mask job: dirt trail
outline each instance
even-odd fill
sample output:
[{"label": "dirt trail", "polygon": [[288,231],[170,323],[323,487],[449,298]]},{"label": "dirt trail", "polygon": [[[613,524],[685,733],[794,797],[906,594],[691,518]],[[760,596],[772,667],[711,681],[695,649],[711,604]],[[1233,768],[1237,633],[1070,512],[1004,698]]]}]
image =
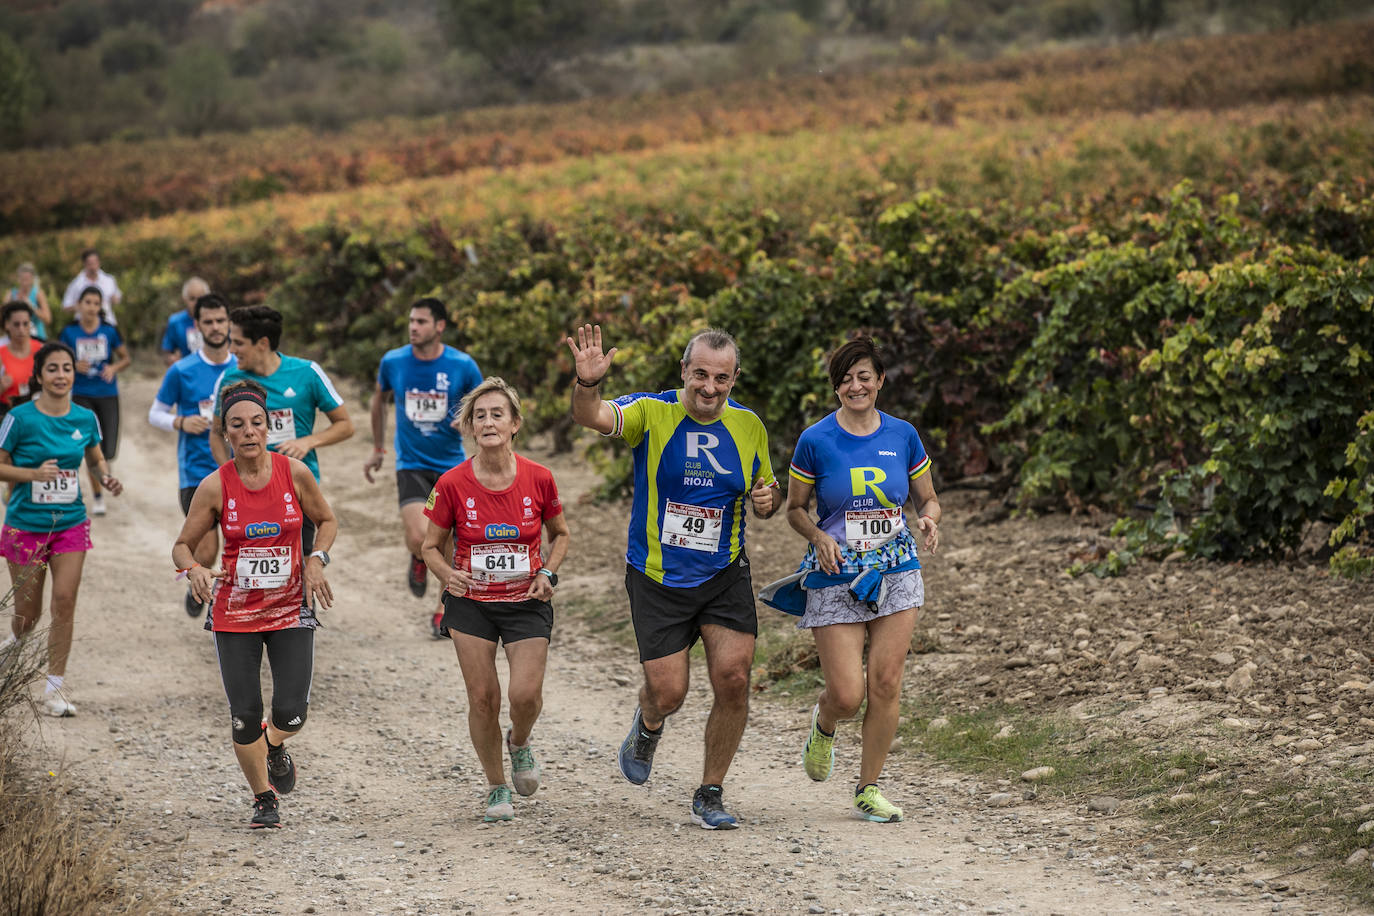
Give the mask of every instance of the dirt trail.
[{"label": "dirt trail", "polygon": [[[370,444],[364,435],[321,453],[325,492],[342,521],[330,577],[339,600],[319,633],[310,720],[292,748],[300,773],[298,788],[283,800],[284,830],[248,831],[249,794],[230,752],[226,710],[209,634],[184,615],[168,552],[181,520],[176,501],[174,441],[145,423],[156,381],[132,377],[123,384],[124,438],[117,470],[127,490],[95,524],[68,679],[79,716],[43,722],[40,766],[66,760],[97,812],[113,811],[137,871],[162,893],[166,911],[242,913],[620,913],[643,908],[671,912],[1251,913],[1271,907],[1242,874],[1200,888],[1096,850],[1096,840],[1124,822],[1041,805],[999,810],[984,806],[990,788],[897,754],[884,787],[909,813],[904,825],[870,825],[846,817],[855,746],[853,728],[842,737],[836,779],[813,785],[799,767],[806,701],[760,698],[727,784],[727,800],[745,822],[737,832],[705,832],[691,825],[687,804],[698,779],[707,699],[699,666],[685,710],[671,720],[648,788],[630,787],[615,771],[613,756],[633,710],[639,673],[633,653],[564,622],[556,626],[544,711],[534,736],[545,783],[533,799],[517,799],[517,820],[496,826],[480,823],[483,780],[466,734],[464,695],[453,649],[429,639],[422,622],[430,601],[413,599],[403,585],[404,557],[391,479],[369,487],[359,471]],[[560,593],[583,598],[620,591],[619,578],[576,559],[580,546],[602,537],[623,550],[624,532],[587,521],[575,498],[591,479],[576,461],[553,462],[568,505],[575,544]]]}]

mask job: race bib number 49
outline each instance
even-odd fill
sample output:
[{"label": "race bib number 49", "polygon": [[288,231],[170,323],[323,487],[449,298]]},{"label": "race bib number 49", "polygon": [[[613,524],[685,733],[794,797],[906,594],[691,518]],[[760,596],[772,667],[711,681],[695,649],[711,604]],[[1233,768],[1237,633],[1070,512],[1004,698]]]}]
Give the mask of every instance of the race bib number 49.
[{"label": "race bib number 49", "polygon": [[849,547],[860,552],[873,550],[885,544],[898,534],[904,527],[904,518],[900,508],[846,511],[845,516],[845,537]]},{"label": "race bib number 49", "polygon": [[723,524],[723,509],[696,506],[669,501],[666,506],[660,540],[664,544],[713,554],[719,548]]},{"label": "race bib number 49", "polygon": [[49,481],[36,481],[31,484],[31,491],[33,502],[39,504],[69,504],[75,502],[79,495],[78,470],[59,470],[56,479]]},{"label": "race bib number 49", "polygon": [[275,589],[284,587],[290,579],[292,567],[292,548],[288,546],[272,547],[240,547],[235,566],[235,585],[242,589]]},{"label": "race bib number 49", "polygon": [[523,544],[478,544],[472,546],[470,556],[472,576],[476,580],[486,582],[502,582],[528,578],[532,572],[528,546]]},{"label": "race bib number 49", "polygon": [[437,424],[446,418],[448,410],[448,397],[446,392],[407,391],[405,395],[405,415],[410,422],[416,424]]},{"label": "race bib number 49", "polygon": [[290,440],[296,438],[294,416],[292,408],[287,408],[268,411],[268,445],[277,445]]}]

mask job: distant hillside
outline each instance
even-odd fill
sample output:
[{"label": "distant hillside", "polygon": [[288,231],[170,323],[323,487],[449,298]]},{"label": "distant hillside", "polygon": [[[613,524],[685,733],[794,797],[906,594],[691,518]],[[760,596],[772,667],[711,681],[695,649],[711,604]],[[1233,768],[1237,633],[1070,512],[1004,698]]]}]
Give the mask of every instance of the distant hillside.
[{"label": "distant hillside", "polygon": [[0,144],[8,148],[62,146],[111,138],[130,140],[298,124],[317,130],[337,130],[358,120],[436,115],[478,107],[695,90],[759,77],[862,71],[895,66],[991,59],[1037,49],[1110,46],[1182,37],[1288,29],[1317,21],[1374,16],[1372,0],[916,0],[533,0],[541,19],[506,21],[509,4],[486,0],[9,0],[0,10]]}]

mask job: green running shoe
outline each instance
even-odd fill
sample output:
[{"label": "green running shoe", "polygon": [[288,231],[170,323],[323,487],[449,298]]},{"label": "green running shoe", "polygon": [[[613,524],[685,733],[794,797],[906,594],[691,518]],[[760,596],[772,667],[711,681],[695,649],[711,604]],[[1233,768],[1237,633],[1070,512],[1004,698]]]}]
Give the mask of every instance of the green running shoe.
[{"label": "green running shoe", "polygon": [[806,774],[814,781],[825,781],[832,773],[834,762],[834,734],[827,736],[818,728],[818,703],[813,709],[811,728],[805,747],[803,761]]},{"label": "green running shoe", "polygon": [[534,757],[532,749],[528,743],[522,747],[514,746],[511,742],[511,730],[507,731],[506,742],[511,762],[511,773],[513,788],[522,796],[530,796],[536,792],[540,783],[541,771]]},{"label": "green running shoe", "polygon": [[873,822],[884,823],[901,822],[904,818],[902,809],[888,802],[875,785],[870,784],[864,787],[854,798],[854,811],[857,817]]},{"label": "green running shoe", "polygon": [[509,821],[514,819],[514,811],[511,792],[510,788],[505,784],[491,787],[486,799],[486,809],[483,820],[486,822]]}]

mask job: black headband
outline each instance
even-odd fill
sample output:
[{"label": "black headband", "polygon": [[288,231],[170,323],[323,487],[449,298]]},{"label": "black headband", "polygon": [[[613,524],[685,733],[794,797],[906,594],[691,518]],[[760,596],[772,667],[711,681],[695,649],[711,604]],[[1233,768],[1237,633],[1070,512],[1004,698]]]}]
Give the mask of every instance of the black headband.
[{"label": "black headband", "polygon": [[222,416],[226,416],[231,406],[241,401],[250,401],[266,411],[265,397],[247,388],[234,391],[224,397],[222,405]]}]

